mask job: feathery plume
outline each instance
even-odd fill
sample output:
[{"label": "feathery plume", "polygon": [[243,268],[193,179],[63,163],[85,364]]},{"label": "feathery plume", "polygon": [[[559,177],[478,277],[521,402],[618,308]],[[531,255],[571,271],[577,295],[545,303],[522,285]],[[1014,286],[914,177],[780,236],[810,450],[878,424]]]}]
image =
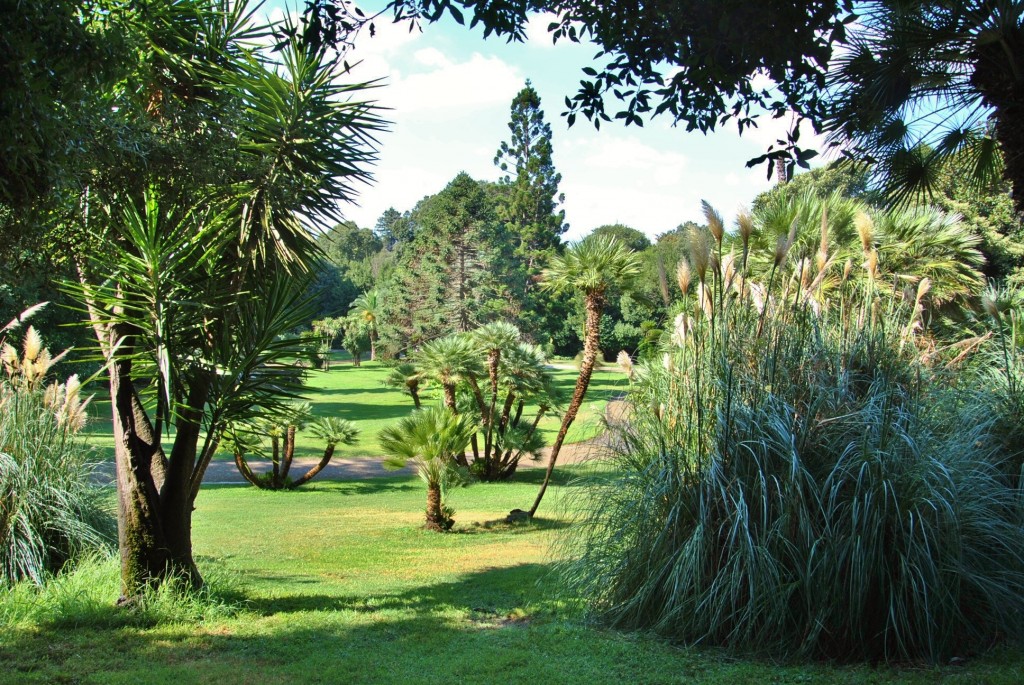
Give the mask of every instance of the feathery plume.
[{"label": "feathery plume", "polygon": [[873,222],[870,216],[864,212],[859,212],[854,219],[855,226],[860,239],[863,252],[867,254],[872,250],[874,241],[874,227]]},{"label": "feathery plume", "polygon": [[724,233],[724,223],[721,216],[706,200],[702,200],[702,209],[711,234],[719,246],[722,244]]},{"label": "feathery plume", "polygon": [[38,356],[42,348],[42,338],[33,326],[29,326],[23,342],[23,357],[26,362],[34,362]]},{"label": "feathery plume", "polygon": [[692,271],[688,260],[684,255],[681,259],[677,267],[676,274],[677,283],[684,297],[687,295],[690,285],[692,277]]}]

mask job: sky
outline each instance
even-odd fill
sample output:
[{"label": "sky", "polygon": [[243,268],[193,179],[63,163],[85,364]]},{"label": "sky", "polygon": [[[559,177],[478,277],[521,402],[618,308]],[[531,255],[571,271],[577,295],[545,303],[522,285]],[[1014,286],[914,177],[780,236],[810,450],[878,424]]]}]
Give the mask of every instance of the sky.
[{"label": "sky", "polygon": [[[551,17],[536,16],[527,27],[528,42],[508,44],[500,38],[483,39],[481,27],[471,30],[448,19],[416,30],[384,20],[376,22],[376,34],[360,33],[348,62],[359,62],[345,79],[380,83],[370,96],[382,106],[390,129],[379,136],[379,159],[373,171],[374,185],[362,189],[356,203],[343,207],[346,218],[371,228],[386,209],[409,210],[422,198],[442,190],[461,170],[478,179],[496,181],[502,174],[492,161],[501,142],[509,138],[510,103],[529,78],[541,98],[546,120],[552,125],[554,165],[560,174],[569,239],[577,239],[602,224],[623,223],[654,237],[688,220],[701,221],[701,200],[706,200],[729,218],[772,184],[763,165],[748,170],[744,162],[763,153],[784,132],[785,122],[766,119],[759,129],[737,134],[733,123],[708,136],[674,127],[668,116],[646,121],[644,128],[606,122],[598,132],[583,116],[569,129],[563,116],[565,96],[574,95],[582,75],[581,68],[592,64],[597,47],[561,41],[554,46],[546,30]],[[296,4],[275,0],[266,5],[272,19]]]}]

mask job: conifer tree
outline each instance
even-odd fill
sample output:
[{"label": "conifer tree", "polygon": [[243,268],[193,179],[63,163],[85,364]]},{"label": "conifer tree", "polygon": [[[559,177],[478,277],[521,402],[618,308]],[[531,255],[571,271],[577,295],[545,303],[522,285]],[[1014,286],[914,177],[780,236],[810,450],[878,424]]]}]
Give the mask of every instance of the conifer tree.
[{"label": "conifer tree", "polygon": [[539,95],[528,80],[511,104],[510,140],[502,142],[493,161],[506,175],[499,181],[506,191],[499,204],[499,216],[517,237],[516,253],[525,261],[531,280],[546,255],[553,253],[560,243],[560,236],[569,228],[564,222],[564,210],[558,209],[565,196],[557,190],[562,177],[555,169],[552,157],[552,134],[550,125],[545,122]]}]

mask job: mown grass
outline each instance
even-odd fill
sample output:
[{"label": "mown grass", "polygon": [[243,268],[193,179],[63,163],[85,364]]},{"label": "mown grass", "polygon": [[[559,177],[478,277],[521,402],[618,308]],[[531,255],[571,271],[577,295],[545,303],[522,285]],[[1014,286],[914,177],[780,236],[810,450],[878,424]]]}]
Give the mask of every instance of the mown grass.
[{"label": "mown grass", "polygon": [[[315,416],[335,416],[354,422],[361,432],[353,445],[337,445],[335,455],[341,457],[379,456],[383,453],[377,441],[378,431],[389,423],[408,414],[413,408],[413,400],[396,389],[385,386],[382,382],[389,370],[378,362],[364,362],[357,368],[346,362],[335,362],[329,372],[309,370],[306,395]],[[625,391],[628,383],[622,373],[612,368],[595,373],[588,390],[587,400],[568,436],[567,442],[579,442],[594,437],[599,430],[598,418],[602,415],[608,400]],[[98,396],[92,407],[90,424],[87,428],[90,444],[95,447],[99,459],[112,460],[113,442],[108,403]],[[300,432],[297,440],[296,456],[320,457],[324,446],[310,436]],[[556,382],[566,400],[571,396],[577,377],[575,369],[553,369]],[[539,427],[548,445],[552,442],[559,428],[559,418],[549,414],[542,421]],[[421,395],[424,403],[440,401],[440,390],[428,389]],[[218,458],[229,458],[228,453],[221,451]],[[165,437],[165,444],[169,447],[171,442]],[[527,415],[536,410],[530,407]]]},{"label": "mown grass", "polygon": [[[195,520],[195,548],[212,587],[209,597],[182,607],[158,597],[147,611],[132,613],[112,606],[117,593],[116,562],[92,563],[40,596],[23,587],[0,602],[0,684],[65,683],[219,683],[615,683],[1017,683],[1024,680],[1024,656],[1007,650],[948,668],[792,665],[726,657],[712,650],[680,649],[650,637],[595,629],[582,623],[558,594],[548,546],[556,536],[572,532],[565,514],[554,505],[537,524],[521,527],[485,523],[531,499],[541,474],[531,470],[518,483],[477,485],[451,493],[457,521],[455,534],[431,534],[420,529],[424,499],[423,485],[415,478],[393,478],[341,483],[315,483],[307,490],[287,493],[259,491],[244,487],[209,487],[201,494]],[[574,487],[563,470],[552,493],[552,506]]]}]

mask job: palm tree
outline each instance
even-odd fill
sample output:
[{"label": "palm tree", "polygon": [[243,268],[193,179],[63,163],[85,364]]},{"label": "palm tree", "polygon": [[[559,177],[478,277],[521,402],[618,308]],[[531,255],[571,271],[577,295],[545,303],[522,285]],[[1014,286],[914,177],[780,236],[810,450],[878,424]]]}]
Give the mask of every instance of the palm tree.
[{"label": "palm tree", "polygon": [[[993,180],[1001,171],[1013,187],[1017,211],[1024,211],[1024,138],[1021,117],[1024,112],[1024,13],[1019,2],[884,2],[873,0],[858,4],[857,28],[849,33],[849,46],[838,55],[829,76],[833,97],[826,127],[834,141],[877,163],[882,190],[896,203],[933,192],[940,168],[955,159],[958,172],[982,183]],[[1002,170],[997,146],[1004,152],[1005,166]]]},{"label": "palm tree", "polygon": [[370,361],[376,360],[376,345],[379,338],[378,329],[378,319],[381,309],[379,290],[375,288],[359,295],[352,303],[349,312],[350,317],[354,316],[362,319],[368,332],[370,344]]},{"label": "palm tree", "polygon": [[444,504],[446,489],[458,479],[459,473],[455,466],[455,456],[463,452],[477,428],[465,415],[456,415],[445,406],[435,406],[424,410],[419,410],[382,430],[379,435],[379,442],[388,458],[384,463],[386,467],[394,469],[403,468],[410,460],[416,465],[418,473],[427,485],[426,528],[437,531],[448,531],[453,525],[452,510]]},{"label": "palm tree", "polygon": [[391,369],[388,375],[383,382],[387,386],[398,388],[409,395],[413,399],[415,409],[421,409],[421,403],[419,392],[422,375],[414,365],[409,363],[401,363]]},{"label": "palm tree", "polygon": [[613,286],[628,287],[641,270],[641,263],[637,254],[612,238],[602,236],[572,244],[563,255],[554,257],[542,275],[542,288],[555,293],[577,291],[583,293],[586,313],[583,357],[574,391],[552,448],[544,480],[536,499],[528,513],[530,517],[534,516],[546,491],[562,445],[584,399],[599,352],[600,321],[606,301],[608,289]]},{"label": "palm tree", "polygon": [[456,388],[459,382],[466,382],[471,385],[480,405],[484,404],[477,378],[483,374],[482,352],[470,337],[458,333],[426,343],[414,358],[423,376],[434,380],[442,386],[445,406],[454,413],[458,413],[456,401]]}]

